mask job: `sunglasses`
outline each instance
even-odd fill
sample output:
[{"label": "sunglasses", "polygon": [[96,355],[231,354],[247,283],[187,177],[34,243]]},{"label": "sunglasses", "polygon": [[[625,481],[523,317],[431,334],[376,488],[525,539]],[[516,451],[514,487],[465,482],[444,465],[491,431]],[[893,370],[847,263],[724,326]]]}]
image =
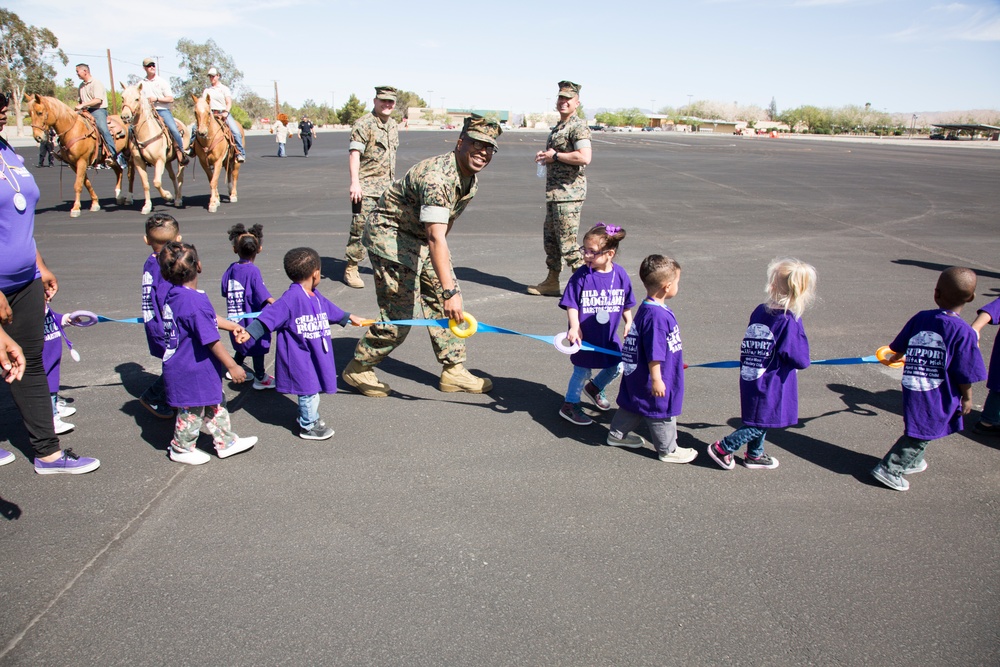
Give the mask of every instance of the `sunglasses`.
[{"label": "sunglasses", "polygon": [[0,92],[0,108],[2,108],[8,106],[9,98],[7,94],[2,92]]},{"label": "sunglasses", "polygon": [[154,64],[149,64],[144,66],[146,68],[154,68],[157,66]]}]

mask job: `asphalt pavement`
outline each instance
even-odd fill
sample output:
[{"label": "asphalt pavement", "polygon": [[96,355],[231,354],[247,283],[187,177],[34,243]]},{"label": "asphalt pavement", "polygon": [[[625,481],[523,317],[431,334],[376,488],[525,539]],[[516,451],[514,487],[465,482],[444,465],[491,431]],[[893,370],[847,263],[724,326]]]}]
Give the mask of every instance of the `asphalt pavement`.
[{"label": "asphalt pavement", "polygon": [[[700,450],[690,466],[659,463],[653,452],[603,446],[611,414],[589,409],[597,424],[575,427],[556,415],[572,369],[567,357],[535,339],[484,333],[469,338],[469,367],[495,382],[489,395],[443,394],[437,390],[438,367],[424,331],[419,329],[376,372],[395,389],[388,399],[367,399],[347,387],[321,400],[321,413],[337,435],[322,443],[297,438],[295,398],[226,383],[235,431],[261,438],[251,451],[194,468],[172,462],[165,455],[173,423],[154,418],[136,400],[158,370],[138,325],[108,323],[67,331],[83,360],[64,355],[61,392],[78,410],[62,446],[102,459],[101,469],[83,476],[38,476],[32,471],[28,441],[7,390],[0,390],[0,445],[19,455],[0,474],[0,665],[917,665],[999,665],[1000,442],[967,431],[930,444],[927,472],[912,476],[909,492],[893,492],[870,479],[867,473],[902,432],[900,371],[873,364],[813,367],[800,374],[800,426],[768,432],[767,452],[781,461],[778,470],[719,469],[704,448],[739,424],[738,370],[688,368],[679,444]],[[1000,151],[943,142],[833,141],[639,133],[596,135],[582,226],[606,220],[628,231],[617,258],[642,294],[637,265],[649,253],[670,254],[683,266],[679,295],[669,304],[679,320],[687,364],[736,359],[749,313],[761,302],[768,260],[790,254],[817,266],[820,298],[804,319],[814,359],[864,356],[890,341],[912,314],[931,307],[936,275],[951,264],[973,267],[979,275],[978,296],[962,316],[1000,295],[997,222]],[[183,210],[154,199],[155,210],[173,213],[203,261],[200,286],[224,313],[218,279],[234,257],[226,232],[236,222],[264,224],[264,250],[257,262],[273,294],[289,285],[280,265],[286,249],[308,244],[323,256],[322,293],[345,309],[368,318],[377,314],[368,264],[363,291],[339,283],[349,222],[347,132],[320,134],[308,159],[290,138],[288,159],[277,159],[272,137],[250,137],[237,201],[209,215],[206,175],[189,169]],[[488,324],[534,334],[554,335],[567,325],[556,299],[528,296],[524,288],[543,279],[543,188],[532,161],[546,134],[516,130],[500,137],[501,150],[480,177],[480,191],[448,238],[467,311]],[[58,168],[33,170],[42,191],[34,235],[60,285],[55,310],[88,309],[115,319],[139,316],[144,217],[137,206],[117,207],[109,170],[94,176],[104,210],[70,218],[71,174]],[[451,150],[458,132],[403,132],[398,175],[419,160]],[[360,330],[335,331],[337,368],[346,366]],[[980,344],[987,359],[997,330],[989,326]],[[977,412],[987,392],[981,383],[973,389]],[[33,166],[35,149],[19,150]]]}]

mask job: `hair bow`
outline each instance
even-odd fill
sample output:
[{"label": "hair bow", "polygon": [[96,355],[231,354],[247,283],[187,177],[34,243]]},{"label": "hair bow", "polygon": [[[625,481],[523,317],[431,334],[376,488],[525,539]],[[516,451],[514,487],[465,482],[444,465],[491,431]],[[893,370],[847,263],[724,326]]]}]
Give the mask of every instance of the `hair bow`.
[{"label": "hair bow", "polygon": [[604,228],[607,234],[614,235],[621,231],[621,227],[619,226],[607,224],[603,222],[598,222],[596,226]]}]

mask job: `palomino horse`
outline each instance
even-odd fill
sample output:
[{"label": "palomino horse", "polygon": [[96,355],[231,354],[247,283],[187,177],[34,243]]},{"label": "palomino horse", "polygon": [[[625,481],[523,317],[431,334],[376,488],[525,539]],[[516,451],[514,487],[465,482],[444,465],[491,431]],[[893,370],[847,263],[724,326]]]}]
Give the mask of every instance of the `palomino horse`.
[{"label": "palomino horse", "polygon": [[[79,217],[81,210],[81,190],[86,187],[92,199],[91,212],[100,210],[99,200],[87,174],[87,168],[98,158],[100,138],[97,130],[86,122],[81,115],[56,98],[25,94],[35,140],[40,143],[50,128],[54,128],[60,139],[57,157],[74,169],[76,176],[74,185],[75,201],[70,213],[71,217]],[[122,169],[112,161],[116,177],[116,200],[121,204]],[[108,116],[113,136],[117,136],[115,123],[124,131],[124,125],[119,116]],[[121,131],[122,136],[116,139],[116,151],[125,149],[126,138]]]},{"label": "palomino horse", "polygon": [[[166,127],[162,125],[143,90],[141,82],[138,86],[125,87],[122,93],[122,118],[129,126],[129,146],[133,168],[129,170],[128,203],[131,203],[135,172],[139,171],[146,201],[140,213],[147,214],[152,210],[149,181],[146,169],[150,165],[154,166],[153,185],[166,202],[174,201],[174,196],[162,187],[162,176],[165,167],[176,191],[176,205],[182,206],[183,165],[179,165],[176,177],[173,168],[175,153],[172,140]],[[183,137],[186,129],[181,123],[178,128]]]},{"label": "palomino horse", "polygon": [[216,212],[220,203],[218,188],[218,179],[225,168],[230,196],[230,202],[237,203],[237,186],[240,163],[236,160],[237,154],[235,148],[231,147],[224,130],[225,121],[211,114],[208,95],[203,99],[192,95],[197,123],[196,132],[193,138],[196,153],[206,174],[210,181],[211,193],[208,208],[209,212]]}]

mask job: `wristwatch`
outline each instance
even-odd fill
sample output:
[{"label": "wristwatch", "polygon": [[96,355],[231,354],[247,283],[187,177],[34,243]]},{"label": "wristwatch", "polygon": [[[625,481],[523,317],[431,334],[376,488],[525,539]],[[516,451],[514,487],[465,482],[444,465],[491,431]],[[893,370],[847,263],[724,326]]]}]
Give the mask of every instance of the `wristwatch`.
[{"label": "wristwatch", "polygon": [[442,297],[445,301],[461,293],[459,287],[456,287],[452,289],[446,289],[442,291]]},{"label": "wristwatch", "polygon": [[552,157],[553,162],[558,162],[559,153],[555,151]]}]

